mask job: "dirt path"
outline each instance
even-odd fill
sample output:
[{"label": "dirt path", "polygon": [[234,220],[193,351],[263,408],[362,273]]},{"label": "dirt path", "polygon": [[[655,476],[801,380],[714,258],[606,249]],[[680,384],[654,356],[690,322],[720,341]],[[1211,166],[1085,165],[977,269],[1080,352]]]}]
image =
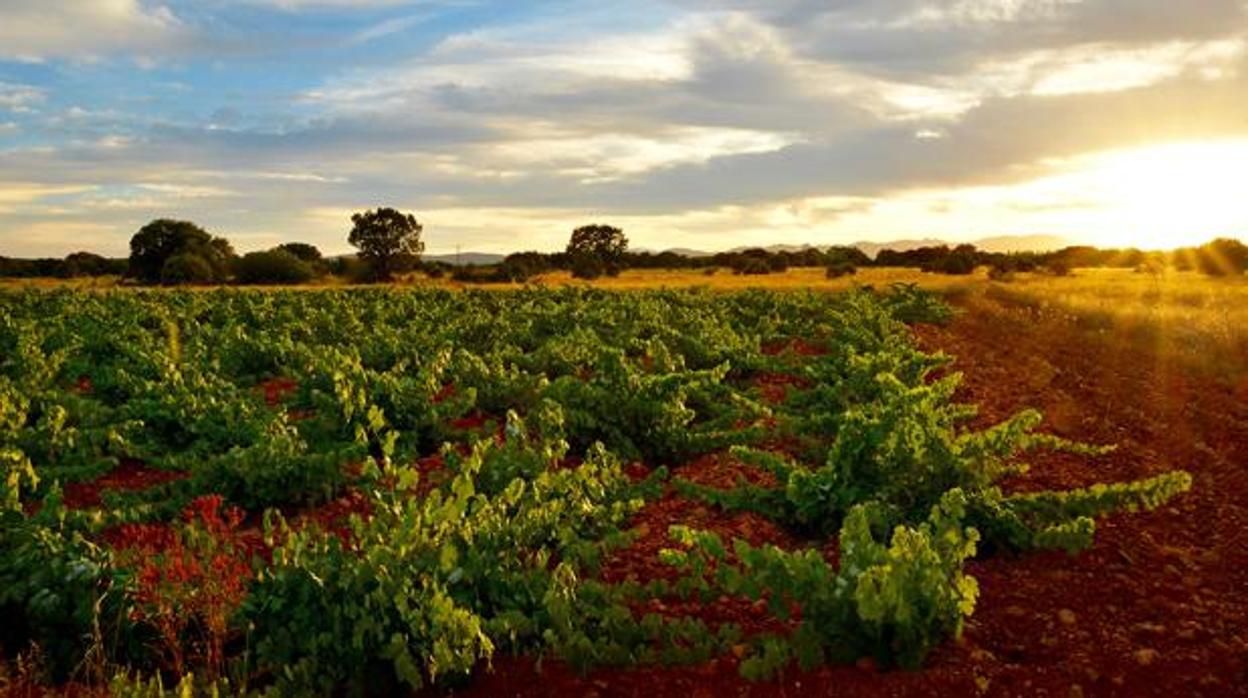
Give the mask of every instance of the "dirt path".
[{"label": "dirt path", "polygon": [[[693,667],[602,669],[580,678],[556,662],[546,662],[538,674],[531,659],[497,658],[494,673],[479,677],[468,691],[474,695],[690,696],[810,695],[1248,696],[1248,403],[1237,389],[1195,377],[1165,360],[1164,353],[1077,328],[1069,319],[972,299],[964,313],[948,326],[917,329],[922,346],[958,356],[953,369],[966,373],[960,399],[981,405],[980,426],[1030,406],[1045,411],[1047,431],[1084,441],[1119,444],[1117,452],[1095,459],[1043,454],[1032,460],[1033,470],[1009,485],[1020,491],[1138,478],[1179,467],[1194,474],[1193,490],[1157,512],[1108,518],[1099,525],[1095,547],[1073,558],[1061,553],[993,558],[968,565],[981,587],[981,599],[961,642],[951,642],[933,653],[924,671],[878,673],[871,665],[830,667],[767,684],[750,684],[738,678],[732,657]],[[673,514],[671,501],[662,504],[664,516]]]}]

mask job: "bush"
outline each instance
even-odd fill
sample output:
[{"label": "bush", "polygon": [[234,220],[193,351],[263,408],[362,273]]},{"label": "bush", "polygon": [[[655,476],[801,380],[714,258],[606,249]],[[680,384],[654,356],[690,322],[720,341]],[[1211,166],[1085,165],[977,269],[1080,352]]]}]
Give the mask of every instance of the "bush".
[{"label": "bush", "polygon": [[825,273],[826,278],[831,279],[840,278],[856,274],[857,268],[853,263],[846,260],[830,263],[826,268]]},{"label": "bush", "polygon": [[263,252],[254,252],[244,255],[236,264],[236,280],[242,284],[301,284],[312,280],[315,274],[310,266],[290,252],[282,249],[277,249]]},{"label": "bush", "polygon": [[161,276],[161,283],[167,285],[210,284],[217,280],[217,276],[211,264],[201,256],[193,253],[181,253],[169,258],[162,267]]},{"label": "bush", "polygon": [[323,261],[323,255],[317,247],[306,243],[293,242],[280,245],[274,249],[278,251],[282,251],[290,254],[302,261],[311,264],[316,264]]},{"label": "bush", "polygon": [[1064,261],[1060,259],[1053,259],[1043,267],[1046,272],[1054,276],[1061,277],[1069,276],[1071,271],[1070,266]]},{"label": "bush", "polygon": [[571,271],[574,278],[590,280],[599,278],[608,272],[607,265],[599,257],[591,255],[574,255],[571,261]]},{"label": "bush", "polygon": [[344,279],[352,283],[369,283],[375,280],[375,276],[368,264],[354,256],[345,256],[332,259],[328,262],[327,267],[330,274]]},{"label": "bush", "polygon": [[1223,238],[1213,241],[1197,249],[1197,266],[1202,273],[1212,276],[1241,276],[1248,268],[1248,247],[1237,240]]},{"label": "bush", "polygon": [[65,276],[73,278],[124,274],[128,265],[125,260],[111,260],[89,252],[77,252],[69,254],[65,259]]},{"label": "bush", "polygon": [[735,274],[740,275],[764,275],[772,273],[774,270],[767,260],[756,257],[744,257],[737,262],[733,269]]},{"label": "bush", "polygon": [[977,260],[973,255],[969,255],[953,253],[935,261],[925,267],[923,271],[952,275],[971,275],[977,267]]},{"label": "bush", "polygon": [[993,281],[1004,282],[1012,282],[1015,278],[1014,273],[1008,265],[995,264],[990,267],[988,274],[988,278]]}]

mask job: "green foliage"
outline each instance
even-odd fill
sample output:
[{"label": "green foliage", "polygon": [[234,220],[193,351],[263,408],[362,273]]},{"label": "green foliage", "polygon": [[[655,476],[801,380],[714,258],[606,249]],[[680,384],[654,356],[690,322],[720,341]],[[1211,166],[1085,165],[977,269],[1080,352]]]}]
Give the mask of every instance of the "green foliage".
[{"label": "green foliage", "polygon": [[596,557],[597,540],[640,506],[640,501],[626,497],[631,488],[613,457],[598,449],[578,469],[551,469],[513,480],[493,494],[477,489],[483,467],[491,467],[497,483],[501,460],[521,457],[527,446],[507,447],[488,441],[477,444],[470,456],[457,464],[455,479],[420,500],[405,494],[416,482],[416,474],[401,467],[387,472],[396,485],[393,495],[382,494],[375,515],[367,521],[354,519],[349,547],[335,537],[313,530],[291,531],[276,523],[285,541],[275,550],[273,565],[264,572],[249,602],[248,618],[255,628],[257,663],[294,692],[341,684],[367,687],[382,666],[388,679],[416,689],[444,675],[467,674],[499,644],[530,645],[541,640],[552,622],[546,610],[553,585]]},{"label": "green foliage", "polygon": [[875,540],[871,506],[853,507],[840,532],[841,565],[837,569],[815,550],[784,551],[771,545],[757,548],[737,539],[732,550],[737,562],[730,562],[727,548],[717,535],[674,526],[672,536],[684,548],[664,551],[663,559],[687,573],[686,587],[707,596],[724,593],[766,600],[771,614],[788,619],[793,604],[801,609],[801,620],[790,637],[768,636],[754,642],[754,653],[741,664],[743,676],[768,679],[796,660],[806,670],[830,658],[851,658],[866,651],[884,662],[915,668],[932,648],[947,636],[960,633],[964,619],[973,612],[978,589],[974,579],[962,573],[963,562],[974,554],[978,533],[962,524],[966,511],[966,496],[957,489],[948,491],[917,526],[897,526],[887,544]]},{"label": "green foliage", "polygon": [[121,644],[128,636],[128,614],[120,589],[123,584],[123,573],[113,568],[109,551],[90,541],[82,521],[67,514],[61,505],[59,490],[53,489],[36,515],[27,517],[17,511],[0,511],[0,613],[5,619],[0,635],[0,646],[7,652],[24,651],[32,641],[40,648],[53,678],[61,682],[80,669],[89,649],[99,652],[103,634],[106,630],[111,643]]},{"label": "green foliage", "polygon": [[909,324],[922,323],[943,324],[952,319],[953,309],[934,294],[924,291],[915,283],[898,282],[890,285],[889,289],[885,296],[893,317],[897,320]]},{"label": "green foliage", "polygon": [[1191,487],[1191,475],[1182,471],[1173,471],[1150,478],[1132,482],[1093,485],[1087,488],[1063,491],[1048,491],[1006,496],[996,487],[981,491],[971,502],[971,520],[995,542],[1020,550],[1060,548],[1072,554],[1091,546],[1095,530],[1095,518],[1119,511],[1135,511],[1155,509]]},{"label": "green foliage", "polygon": [[215,493],[223,495],[230,503],[251,511],[261,511],[266,508],[287,505],[308,505],[330,500],[348,481],[348,467],[363,461],[368,452],[359,445],[347,446],[336,452],[313,452],[292,427],[287,427],[251,446],[237,447],[221,455],[204,461],[193,467],[193,491],[200,493]]}]

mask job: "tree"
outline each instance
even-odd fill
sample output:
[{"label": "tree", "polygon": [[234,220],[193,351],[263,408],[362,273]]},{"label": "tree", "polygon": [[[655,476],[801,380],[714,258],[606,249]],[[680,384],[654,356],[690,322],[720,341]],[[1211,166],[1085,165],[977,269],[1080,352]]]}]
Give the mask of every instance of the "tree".
[{"label": "tree", "polygon": [[125,261],[117,260],[111,260],[100,255],[84,251],[68,254],[64,261],[65,269],[65,275],[69,277],[92,277],[123,273],[125,269]]},{"label": "tree", "polygon": [[193,222],[168,219],[156,219],[144,226],[131,238],[131,251],[128,274],[145,283],[158,283],[164,281],[163,275],[166,264],[175,256],[185,254],[197,256],[210,268],[211,281],[225,280],[234,252],[228,241],[223,238],[215,238]]},{"label": "tree", "polygon": [[247,253],[236,263],[236,280],[242,284],[300,284],[309,282],[316,274],[310,265],[282,247],[268,251]]},{"label": "tree", "polygon": [[349,235],[348,242],[360,250],[359,256],[371,269],[373,278],[378,281],[390,281],[393,277],[393,273],[416,265],[425,248],[421,238],[422,227],[413,215],[403,213],[387,207],[354,214],[350,217],[354,226]]},{"label": "tree", "polygon": [[320,250],[311,244],[298,242],[293,242],[280,245],[272,250],[285,252],[306,263],[314,264],[318,264],[323,261],[323,256]]},{"label": "tree", "polygon": [[604,273],[610,276],[617,276],[623,267],[623,258],[627,251],[628,241],[621,229],[609,225],[591,224],[574,229],[566,250],[574,276],[581,278],[593,278]]}]

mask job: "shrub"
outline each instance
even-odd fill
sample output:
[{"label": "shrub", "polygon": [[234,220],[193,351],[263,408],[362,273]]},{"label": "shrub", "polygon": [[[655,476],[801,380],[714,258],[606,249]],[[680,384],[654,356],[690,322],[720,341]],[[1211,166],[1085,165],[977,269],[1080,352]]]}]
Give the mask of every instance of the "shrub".
[{"label": "shrub", "polygon": [[1045,271],[1051,275],[1059,277],[1065,277],[1070,275],[1071,270],[1069,264],[1060,259],[1053,259],[1043,267]]},{"label": "shrub", "polygon": [[856,274],[857,268],[853,263],[846,260],[842,260],[831,263],[827,266],[825,272],[826,278],[831,279],[840,278]]},{"label": "shrub", "polygon": [[763,275],[772,273],[774,270],[767,260],[756,257],[743,257],[733,267],[734,273],[738,275]]},{"label": "shrub", "polygon": [[310,281],[315,275],[310,266],[292,253],[280,248],[263,252],[254,252],[244,255],[236,264],[236,280],[242,284],[301,284]]},{"label": "shrub", "polygon": [[574,278],[585,279],[590,280],[599,278],[608,272],[607,265],[601,258],[591,255],[574,255],[571,261],[571,271]]},{"label": "shrub", "polygon": [[293,242],[280,245],[274,250],[282,251],[290,254],[302,261],[311,264],[319,263],[323,261],[323,255],[317,247],[306,243]]},{"label": "shrub", "polygon": [[1010,282],[1014,280],[1014,272],[1010,269],[1008,265],[995,264],[989,268],[988,277],[991,281],[1005,282]]},{"label": "shrub", "polygon": [[1224,238],[1215,240],[1197,249],[1197,267],[1202,273],[1212,276],[1241,276],[1248,268],[1248,247],[1237,240]]},{"label": "shrub", "polygon": [[925,267],[923,271],[953,275],[968,275],[973,273],[977,266],[977,259],[972,255],[952,253],[935,261]]},{"label": "shrub", "polygon": [[162,284],[169,285],[206,284],[215,282],[218,278],[211,264],[200,255],[192,253],[181,253],[169,258],[162,267],[160,279]]}]

